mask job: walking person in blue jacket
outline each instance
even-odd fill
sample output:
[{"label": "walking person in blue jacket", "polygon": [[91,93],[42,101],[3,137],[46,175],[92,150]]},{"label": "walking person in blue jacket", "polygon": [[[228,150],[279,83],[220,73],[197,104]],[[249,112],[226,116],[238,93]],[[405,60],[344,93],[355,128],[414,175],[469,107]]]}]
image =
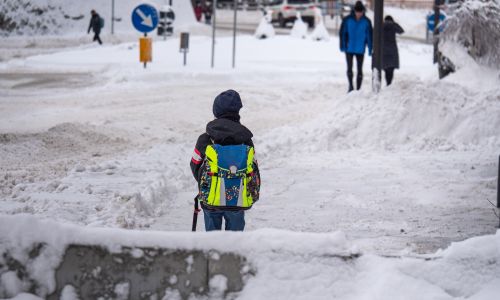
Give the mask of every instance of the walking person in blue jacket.
[{"label": "walking person in blue jacket", "polygon": [[349,87],[348,91],[350,92],[354,89],[353,82],[353,58],[356,57],[357,65],[356,89],[359,90],[361,88],[363,77],[363,72],[362,72],[365,49],[368,47],[368,53],[371,57],[372,51],[372,33],[373,31],[371,21],[365,16],[365,8],[361,1],[357,1],[351,14],[343,19],[341,25],[339,33],[340,43],[340,50],[346,54],[347,68],[347,75],[349,83]]}]

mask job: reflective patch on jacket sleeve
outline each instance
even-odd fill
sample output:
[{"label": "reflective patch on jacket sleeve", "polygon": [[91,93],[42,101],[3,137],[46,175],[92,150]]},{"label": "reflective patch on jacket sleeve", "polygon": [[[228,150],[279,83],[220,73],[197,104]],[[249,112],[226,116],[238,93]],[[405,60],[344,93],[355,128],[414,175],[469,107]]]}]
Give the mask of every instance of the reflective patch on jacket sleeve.
[{"label": "reflective patch on jacket sleeve", "polygon": [[192,162],[195,164],[201,164],[202,160],[201,154],[195,147],[192,158]]}]

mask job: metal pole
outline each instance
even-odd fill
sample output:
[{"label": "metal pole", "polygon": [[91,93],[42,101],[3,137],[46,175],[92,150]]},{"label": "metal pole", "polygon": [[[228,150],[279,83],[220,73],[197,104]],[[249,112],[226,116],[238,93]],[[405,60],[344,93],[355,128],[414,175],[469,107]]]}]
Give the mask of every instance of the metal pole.
[{"label": "metal pole", "polygon": [[[144,61],[144,66],[145,70],[147,66],[147,62],[145,61]],[[147,37],[147,33],[144,33],[144,37]]]},{"label": "metal pole", "polygon": [[184,53],[184,66],[186,66],[187,58],[187,52],[186,51],[182,52]]},{"label": "metal pole", "polygon": [[236,30],[237,24],[236,26],[237,20],[237,0],[234,0],[234,9],[233,28],[233,49],[232,64],[232,68],[235,68],[235,61],[236,43]]},{"label": "metal pole", "polygon": [[440,0],[435,0],[434,7],[434,25],[433,38],[434,58],[433,63],[437,63],[439,59],[438,57],[439,53],[438,53],[439,33],[439,29],[438,27],[440,19],[439,20],[440,13],[440,9],[439,4],[440,6]]},{"label": "metal pole", "polygon": [[112,4],[111,17],[111,33],[113,36],[114,32],[114,28],[115,12],[115,0],[112,0]]},{"label": "metal pole", "polygon": [[497,190],[497,208],[500,208],[500,155],[499,158],[499,168],[498,173]]},{"label": "metal pole", "polygon": [[215,44],[215,38],[216,20],[216,6],[217,0],[214,0],[213,2],[213,6],[212,8],[213,12],[212,16],[213,20],[212,25],[212,52],[211,63],[211,67],[214,68],[214,62]]},{"label": "metal pole", "polygon": [[426,17],[426,43],[429,43],[429,30],[427,26],[428,26],[427,24],[429,15],[429,13]]},{"label": "metal pole", "polygon": [[382,32],[383,28],[383,12],[384,0],[375,0],[374,19],[374,27],[373,42],[372,65],[372,73],[373,71],[372,80],[372,90],[377,94],[380,90],[381,82],[382,62],[383,36]]}]

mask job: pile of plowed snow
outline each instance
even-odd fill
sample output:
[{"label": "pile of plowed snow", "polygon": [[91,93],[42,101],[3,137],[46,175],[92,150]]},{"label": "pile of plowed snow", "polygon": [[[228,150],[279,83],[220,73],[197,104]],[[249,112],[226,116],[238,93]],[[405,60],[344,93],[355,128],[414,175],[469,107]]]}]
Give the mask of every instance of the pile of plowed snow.
[{"label": "pile of plowed snow", "polygon": [[500,291],[499,279],[500,271],[500,233],[474,238],[452,245],[447,249],[427,256],[390,258],[360,253],[356,248],[355,242],[349,241],[342,232],[322,233],[300,233],[288,231],[265,229],[243,233],[219,232],[186,234],[107,229],[86,228],[38,220],[33,217],[18,216],[0,218],[0,227],[11,229],[0,231],[0,297],[12,297],[21,293],[32,293],[39,297],[45,297],[56,289],[55,272],[63,258],[66,247],[71,244],[98,245],[115,253],[121,253],[123,247],[141,247],[229,252],[245,256],[249,265],[256,270],[255,274],[246,278],[244,290],[234,295],[234,299],[448,299],[494,299]]},{"label": "pile of plowed snow", "polygon": [[284,144],[299,144],[304,146],[295,149],[310,151],[339,150],[361,148],[384,150],[435,151],[500,149],[500,136],[497,131],[500,126],[500,88],[476,92],[454,83],[445,81],[431,82],[400,80],[398,88],[390,87],[375,95],[368,91],[354,92],[333,101],[329,110],[311,121],[304,123],[298,131],[296,127],[289,126],[276,129],[259,138],[259,145],[264,148],[264,152],[275,153],[281,149],[285,149]]},{"label": "pile of plowed snow", "polygon": [[48,180],[62,176],[72,169],[82,164],[86,164],[102,160],[111,155],[116,155],[131,146],[130,142],[110,132],[100,129],[95,126],[72,123],[63,123],[42,132],[21,134],[13,133],[0,133],[0,155],[3,161],[2,168],[5,172],[4,176],[0,178],[1,196],[14,196],[23,189],[23,183],[30,183],[41,180]]}]

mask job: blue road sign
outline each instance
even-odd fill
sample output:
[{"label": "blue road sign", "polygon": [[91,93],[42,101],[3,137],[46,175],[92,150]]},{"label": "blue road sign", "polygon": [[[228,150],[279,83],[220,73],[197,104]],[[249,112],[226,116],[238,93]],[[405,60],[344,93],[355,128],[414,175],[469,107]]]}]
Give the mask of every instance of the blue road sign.
[{"label": "blue road sign", "polygon": [[[433,32],[434,30],[434,26],[435,26],[434,22],[435,22],[434,18],[435,14],[434,13],[427,16],[427,28],[428,30]],[[440,13],[439,17],[440,23],[441,25],[442,21],[447,17],[444,14]]]},{"label": "blue road sign", "polygon": [[132,17],[131,15],[132,22],[135,28],[139,31],[145,33],[153,31],[157,27],[159,18],[158,17],[158,13],[155,7],[147,4],[141,4],[135,8],[132,12]]}]

